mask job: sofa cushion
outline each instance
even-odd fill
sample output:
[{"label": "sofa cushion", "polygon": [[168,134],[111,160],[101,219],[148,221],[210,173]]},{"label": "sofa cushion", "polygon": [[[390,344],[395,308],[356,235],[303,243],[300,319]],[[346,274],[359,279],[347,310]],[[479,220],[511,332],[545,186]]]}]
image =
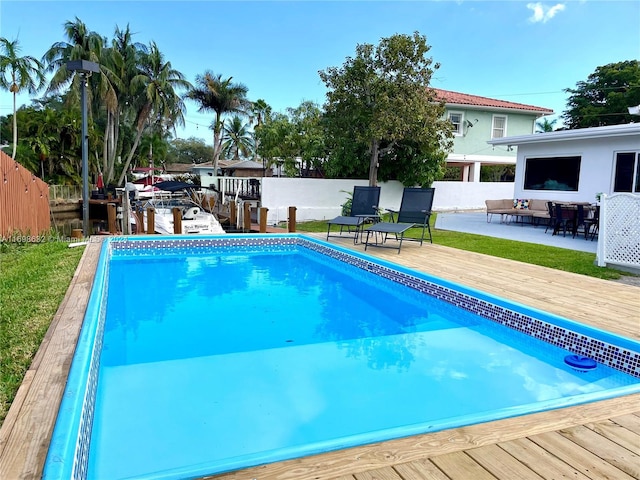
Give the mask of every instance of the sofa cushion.
[{"label": "sofa cushion", "polygon": [[538,212],[543,212],[548,213],[548,211],[547,204],[548,200],[538,199],[531,199],[529,202],[529,209]]},{"label": "sofa cushion", "polygon": [[513,201],[510,199],[498,199],[494,200],[484,200],[488,211],[505,210],[509,210],[513,209]]},{"label": "sofa cushion", "polygon": [[520,210],[522,209],[525,210],[529,209],[529,200],[527,199],[514,199],[513,202],[513,208]]}]

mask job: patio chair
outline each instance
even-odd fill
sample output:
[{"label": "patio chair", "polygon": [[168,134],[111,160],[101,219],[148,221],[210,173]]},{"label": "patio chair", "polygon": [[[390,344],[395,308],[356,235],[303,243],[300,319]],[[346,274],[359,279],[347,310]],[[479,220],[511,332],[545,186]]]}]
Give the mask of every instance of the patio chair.
[{"label": "patio chair", "polygon": [[561,229],[563,233],[563,237],[566,236],[566,231],[572,232],[574,231],[574,227],[576,215],[576,211],[575,209],[559,203],[555,203],[555,219],[554,224],[553,235],[559,235]]},{"label": "patio chair", "polygon": [[577,215],[574,227],[573,228],[573,238],[575,238],[578,234],[583,233],[586,241],[588,238],[590,226],[586,218],[584,206],[580,204],[576,206],[577,210]]},{"label": "patio chair", "polygon": [[596,205],[594,209],[593,217],[584,219],[587,226],[586,236],[591,235],[591,240],[593,241],[598,233],[599,225],[600,205]]},{"label": "patio chair", "polygon": [[[328,221],[327,240],[330,236],[337,237],[342,235],[346,226],[348,234],[354,233],[354,244],[358,242],[359,235],[362,227],[366,222],[376,221],[379,219],[378,208],[380,193],[380,187],[360,186],[354,186],[352,198],[352,202],[349,216],[339,216]],[[340,226],[340,230],[339,235],[331,235],[331,229],[333,225]]]},{"label": "patio chair", "polygon": [[[435,188],[414,188],[406,187],[403,191],[400,209],[398,212],[390,210],[392,217],[390,222],[378,222],[364,229],[366,233],[365,244],[365,251],[370,246],[396,249],[400,252],[405,233],[412,227],[422,228],[422,235],[418,238],[406,238],[407,241],[418,241],[422,245],[427,231],[429,235],[429,241],[433,244],[429,221],[435,192]],[[389,234],[393,234],[398,242],[397,247],[385,245]],[[369,240],[373,233],[376,243],[370,243]],[[379,243],[378,241],[378,234],[382,235]]]},{"label": "patio chair", "polygon": [[555,212],[554,203],[550,201],[547,202],[547,207],[549,215],[548,223],[547,224],[545,230],[546,234],[548,230],[551,226],[552,230],[555,228]]}]

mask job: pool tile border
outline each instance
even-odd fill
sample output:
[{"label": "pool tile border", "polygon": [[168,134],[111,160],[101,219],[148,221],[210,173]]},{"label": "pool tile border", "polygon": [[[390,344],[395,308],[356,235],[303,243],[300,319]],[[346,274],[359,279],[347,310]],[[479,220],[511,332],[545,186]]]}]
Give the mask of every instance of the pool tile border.
[{"label": "pool tile border", "polygon": [[302,246],[430,295],[509,328],[554,345],[578,355],[592,358],[598,362],[633,376],[640,377],[640,353],[611,344],[469,295],[424,279],[419,278],[310,240],[298,237],[237,237],[198,239],[165,239],[138,241],[126,240],[111,242],[111,248],[120,254],[138,256],[148,256],[155,255],[158,249],[170,248],[178,254],[219,252],[221,248],[259,247],[262,252],[267,247],[267,251],[289,251],[293,247]]}]

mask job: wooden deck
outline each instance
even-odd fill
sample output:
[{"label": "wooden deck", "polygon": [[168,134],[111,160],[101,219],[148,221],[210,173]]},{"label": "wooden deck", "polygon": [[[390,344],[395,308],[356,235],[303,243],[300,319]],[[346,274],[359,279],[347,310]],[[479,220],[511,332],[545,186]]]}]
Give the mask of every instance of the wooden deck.
[{"label": "wooden deck", "polygon": [[[640,479],[640,393],[589,404],[411,437],[267,465],[216,476],[217,480],[274,479],[412,480],[417,479],[451,480],[586,479]],[[640,340],[640,288],[428,244],[421,246],[409,242],[404,244],[400,254],[393,250],[369,249],[367,253],[403,265],[616,333]],[[0,432],[0,480],[40,478],[52,430],[87,299],[100,245],[92,242],[87,248],[67,294],[29,370]],[[354,245],[350,240],[332,239],[331,243],[362,251],[362,245]]]}]

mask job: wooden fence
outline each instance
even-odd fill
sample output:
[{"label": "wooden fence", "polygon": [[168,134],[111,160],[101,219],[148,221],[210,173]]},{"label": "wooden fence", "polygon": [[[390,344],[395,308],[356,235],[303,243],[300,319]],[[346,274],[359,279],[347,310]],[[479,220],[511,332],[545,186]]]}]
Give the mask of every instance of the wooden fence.
[{"label": "wooden fence", "polygon": [[26,239],[21,241],[37,241],[38,236],[49,231],[50,227],[49,188],[47,184],[38,178],[4,152],[0,151],[0,212],[0,236],[1,240]]}]

